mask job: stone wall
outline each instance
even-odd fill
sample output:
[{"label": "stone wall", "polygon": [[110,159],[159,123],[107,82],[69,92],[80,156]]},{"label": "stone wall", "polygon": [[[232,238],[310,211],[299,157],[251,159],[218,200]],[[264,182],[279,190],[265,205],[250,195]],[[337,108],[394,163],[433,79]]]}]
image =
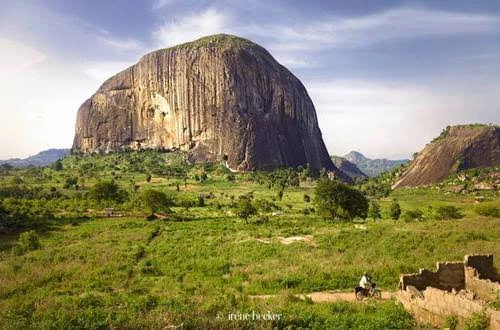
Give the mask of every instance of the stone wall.
[{"label": "stone wall", "polygon": [[437,262],[436,271],[434,272],[424,269],[420,269],[419,273],[411,274],[403,274],[400,278],[400,288],[404,291],[408,285],[413,286],[419,290],[424,290],[428,287],[433,287],[438,289],[450,291],[454,289],[458,291],[465,288],[464,264],[460,262]]},{"label": "stone wall", "polygon": [[414,295],[409,290],[397,292],[397,299],[415,318],[420,323],[429,323],[437,327],[443,326],[448,316],[456,316],[461,327],[469,317],[475,313],[486,312],[490,319],[490,329],[500,329],[500,312],[489,309],[483,301],[470,299],[465,295],[456,294],[430,287],[422,292],[422,297],[418,297]]},{"label": "stone wall", "polygon": [[490,316],[490,329],[500,329],[500,311],[496,311],[488,307],[487,302],[495,300],[500,291],[500,275],[496,273],[492,255],[472,255],[465,257],[464,262],[455,262],[437,263],[437,268],[435,272],[424,269],[420,269],[418,273],[401,275],[400,280],[401,291],[396,296],[406,309],[411,312],[419,323],[429,323],[437,327],[443,326],[447,317],[452,315],[458,318],[459,326],[463,326],[465,320],[475,313],[485,312]]},{"label": "stone wall", "polygon": [[475,269],[480,279],[488,279],[495,282],[500,282],[500,276],[494,267],[493,258],[493,254],[485,254],[483,255],[466,255],[464,259],[464,263],[465,267],[470,267]]},{"label": "stone wall", "polygon": [[495,271],[493,264],[493,255],[475,255],[473,256],[466,256],[464,263],[465,283],[466,289],[475,293],[478,298],[490,301],[494,301],[500,293],[499,275]]}]

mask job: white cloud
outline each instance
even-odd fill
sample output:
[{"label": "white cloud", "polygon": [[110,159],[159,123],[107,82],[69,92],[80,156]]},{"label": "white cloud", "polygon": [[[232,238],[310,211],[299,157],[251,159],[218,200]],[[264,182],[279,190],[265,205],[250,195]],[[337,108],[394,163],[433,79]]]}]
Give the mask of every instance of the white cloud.
[{"label": "white cloud", "polygon": [[155,0],[153,3],[153,9],[156,10],[160,9],[174,3],[179,0]]},{"label": "white cloud", "polygon": [[192,15],[186,16],[178,20],[170,20],[166,22],[153,32],[153,37],[156,41],[159,47],[166,47],[193,40],[204,36],[223,32],[227,27],[228,19],[226,15],[212,8],[210,8],[200,13]]},{"label": "white cloud", "polygon": [[264,37],[275,36],[277,44],[275,48],[283,50],[300,50],[351,47],[360,47],[382,42],[427,37],[442,37],[484,33],[500,31],[500,16],[484,14],[473,14],[433,10],[422,8],[399,8],[385,11],[374,14],[349,18],[345,17],[326,17],[321,20],[301,22],[294,25],[288,25],[274,24],[249,27],[249,32]]},{"label": "white cloud", "polygon": [[98,41],[102,43],[106,46],[116,51],[122,52],[135,51],[139,51],[143,49],[144,45],[139,41],[135,39],[131,38],[125,38],[123,39],[115,38],[109,35],[100,35],[96,37]]}]

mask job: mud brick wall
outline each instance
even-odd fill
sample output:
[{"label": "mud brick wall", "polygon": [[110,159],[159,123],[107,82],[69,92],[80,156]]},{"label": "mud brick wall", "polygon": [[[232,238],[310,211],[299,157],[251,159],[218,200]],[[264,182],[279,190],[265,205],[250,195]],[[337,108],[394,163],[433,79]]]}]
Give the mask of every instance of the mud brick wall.
[{"label": "mud brick wall", "polygon": [[437,270],[434,272],[424,269],[420,269],[419,273],[413,274],[403,274],[400,278],[400,286],[403,291],[409,285],[413,286],[419,290],[424,290],[428,287],[433,287],[438,289],[450,291],[453,289],[460,290],[465,288],[464,264],[461,262],[446,262],[442,263],[437,263]]},{"label": "mud brick wall", "polygon": [[480,279],[475,269],[470,267],[466,267],[465,272],[465,281],[466,289],[475,293],[477,297],[489,301],[494,301],[500,293],[500,283],[492,281],[488,279]]},{"label": "mud brick wall", "polygon": [[496,282],[500,282],[500,274],[497,273],[494,267],[493,258],[493,254],[485,254],[483,255],[466,255],[464,259],[464,265],[467,267],[471,267],[477,270],[479,278],[484,279],[488,279]]},{"label": "mud brick wall", "polygon": [[490,329],[497,329],[500,324],[500,312],[489,309],[485,306],[483,302],[469,299],[466,297],[450,293],[448,292],[430,287],[423,291],[424,299],[415,297],[408,291],[399,291],[396,297],[399,302],[412,314],[419,323],[430,323],[437,327],[443,326],[448,316],[453,315],[457,316],[459,322],[459,326],[463,326],[464,322],[475,313],[485,311],[489,314],[490,320]]}]

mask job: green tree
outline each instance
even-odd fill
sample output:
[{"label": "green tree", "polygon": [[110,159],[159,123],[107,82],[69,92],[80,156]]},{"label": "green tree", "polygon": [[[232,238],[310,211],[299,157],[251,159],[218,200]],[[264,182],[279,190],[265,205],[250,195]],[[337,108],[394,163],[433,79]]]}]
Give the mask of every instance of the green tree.
[{"label": "green tree", "polygon": [[401,214],[401,209],[399,204],[397,201],[393,201],[390,208],[390,215],[393,220],[398,220]]},{"label": "green tree", "polygon": [[58,160],[56,161],[52,164],[52,168],[56,171],[61,171],[63,169],[63,165],[61,161],[62,160]]},{"label": "green tree", "polygon": [[372,200],[370,203],[369,211],[368,212],[368,217],[372,218],[372,219],[376,220],[381,218],[381,212],[379,203],[375,200]]},{"label": "green tree", "polygon": [[147,189],[141,193],[140,199],[145,207],[152,213],[159,212],[161,211],[167,213],[171,212],[170,208],[173,204],[173,200],[168,196],[164,192],[152,189]]},{"label": "green tree", "polygon": [[340,219],[351,220],[356,217],[366,218],[368,209],[368,201],[362,192],[347,185],[348,184],[333,180],[320,180],[315,189],[315,197],[314,201],[318,210],[325,218],[334,219]]},{"label": "green tree", "polygon": [[240,196],[240,197],[237,204],[236,205],[236,212],[237,216],[241,218],[248,224],[248,220],[249,218],[257,213],[257,210],[252,203],[251,198],[248,196]]},{"label": "green tree", "polygon": [[98,181],[89,191],[89,195],[93,200],[98,201],[109,201],[122,202],[126,200],[128,194],[124,190],[120,189],[118,185],[113,181]]}]

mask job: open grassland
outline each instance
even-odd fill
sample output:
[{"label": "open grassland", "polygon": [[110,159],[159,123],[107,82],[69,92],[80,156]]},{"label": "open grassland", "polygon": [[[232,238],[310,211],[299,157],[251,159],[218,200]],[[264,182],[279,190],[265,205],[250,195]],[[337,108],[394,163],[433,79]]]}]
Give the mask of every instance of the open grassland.
[{"label": "open grassland", "polygon": [[[29,219],[34,223],[17,231],[0,234],[0,328],[159,328],[182,324],[186,328],[266,328],[292,326],[318,328],[357,328],[362,329],[409,328],[415,325],[412,317],[393,301],[343,302],[317,304],[295,298],[293,294],[327,290],[351,291],[364,271],[370,271],[378,285],[385,291],[396,291],[400,273],[414,272],[423,267],[433,269],[436,261],[461,260],[466,253],[495,253],[496,268],[500,269],[500,219],[476,214],[477,196],[466,194],[444,194],[431,189],[399,190],[380,200],[383,219],[351,222],[326,221],[310,210],[315,207],[303,195],[313,196],[314,181],[302,180],[299,187],[286,187],[282,200],[276,197],[276,190],[240,174],[228,179],[229,174],[219,169],[207,171],[208,177],[201,181],[196,178],[201,169],[194,167],[183,178],[173,175],[153,175],[148,181],[144,169],[131,170],[120,164],[106,164],[113,156],[94,159],[93,169],[76,174],[88,158],[79,162],[73,158],[64,160],[64,170],[43,169],[41,175],[24,170],[14,171],[3,177],[2,187],[8,187],[15,178],[21,178],[24,186],[55,192],[52,187],[69,197],[28,199],[7,197],[6,205],[12,207],[14,202],[50,209],[53,216]],[[203,206],[172,206],[175,216],[147,221],[147,213],[134,203],[134,194],[146,187],[153,187],[179,200],[196,199],[201,194],[207,196]],[[453,220],[434,220],[424,216],[422,220],[394,221],[389,218],[389,207],[393,199],[398,200],[403,211],[417,209],[430,214],[429,206],[452,205],[459,208],[465,217]],[[85,190],[104,178],[114,178],[129,194],[128,200],[120,203],[96,203],[85,200]],[[232,203],[237,196],[253,192],[254,200],[271,200],[279,209],[260,212],[246,223],[236,216]],[[32,228],[38,232],[41,248],[20,253],[14,249],[20,232]],[[274,321],[229,320],[231,313],[273,313]],[[64,187],[67,177],[77,175],[84,188]],[[108,218],[102,216],[102,208],[114,206],[120,216]],[[499,197],[489,194],[484,203],[499,206]],[[275,295],[268,299],[255,299],[252,295]]]}]

